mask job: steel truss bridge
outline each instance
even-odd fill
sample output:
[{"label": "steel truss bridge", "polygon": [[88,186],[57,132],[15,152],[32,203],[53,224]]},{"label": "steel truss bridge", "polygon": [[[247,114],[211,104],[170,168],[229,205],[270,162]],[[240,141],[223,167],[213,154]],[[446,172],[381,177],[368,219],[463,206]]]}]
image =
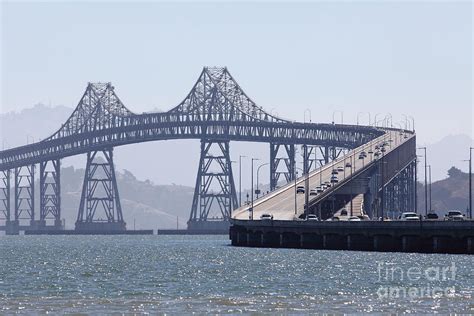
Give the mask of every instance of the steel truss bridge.
[{"label": "steel truss bridge", "polygon": [[[239,207],[230,157],[230,141],[263,142],[269,144],[270,158],[270,186],[273,191],[281,181],[292,182],[296,176],[295,155],[297,145],[303,145],[305,149],[304,162],[306,174],[311,168],[313,150],[320,150],[325,163],[332,161],[344,150],[352,150],[387,134],[388,130],[370,126],[294,122],[269,114],[248,97],[226,68],[205,67],[191,90],[181,103],[167,112],[135,114],[122,103],[111,83],[89,83],[76,108],[64,124],[52,135],[42,141],[6,150],[0,151],[0,220],[4,220],[7,233],[15,234],[21,229],[61,228],[61,159],[70,156],[85,154],[87,159],[82,191],[75,230],[123,230],[127,227],[123,217],[113,160],[113,147],[143,142],[176,139],[199,139],[201,143],[201,152],[188,227],[199,227],[207,222],[211,207],[218,207],[223,221],[229,221],[233,210]],[[416,157],[411,152],[405,169],[399,169],[384,184],[398,183],[397,174],[404,174],[406,168],[411,168]],[[37,166],[39,166],[39,217],[36,211],[34,186]],[[211,188],[214,183],[221,189],[216,191]],[[53,226],[46,225],[47,220],[54,222]],[[407,197],[397,194],[398,199]],[[216,166],[218,171],[211,169]]]}]

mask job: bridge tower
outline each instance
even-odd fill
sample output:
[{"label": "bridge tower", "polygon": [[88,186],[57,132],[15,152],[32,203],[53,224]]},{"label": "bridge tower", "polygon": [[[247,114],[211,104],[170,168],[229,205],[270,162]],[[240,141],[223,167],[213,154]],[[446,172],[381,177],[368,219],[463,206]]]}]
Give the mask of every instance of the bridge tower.
[{"label": "bridge tower", "polygon": [[35,189],[34,185],[35,181],[35,164],[15,168],[14,172],[15,192],[14,201],[15,199],[15,216],[13,226],[19,227],[21,219],[30,219],[30,226],[35,226]]},{"label": "bridge tower", "polygon": [[277,186],[281,176],[283,175],[287,183],[293,181],[295,176],[295,144],[286,144],[270,143],[270,189],[271,191],[275,190]]},{"label": "bridge tower", "polygon": [[[201,140],[201,150],[200,159],[190,217],[188,223],[188,229],[215,229],[217,224],[214,225],[210,223],[213,220],[225,221],[224,225],[228,225],[228,221],[231,216],[232,211],[238,207],[237,193],[235,187],[230,157],[229,145],[229,141]],[[221,212],[214,218],[209,217],[210,213],[218,209]],[[210,150],[214,150],[213,154]],[[214,191],[215,187],[218,190]]]},{"label": "bridge tower", "polygon": [[109,148],[98,151],[89,152],[87,155],[87,161],[80,203],[78,215],[76,223],[76,230],[83,231],[121,231],[126,229],[126,224],[123,218],[113,161],[113,149]]},{"label": "bridge tower", "polygon": [[54,219],[54,228],[62,228],[61,219],[61,205],[60,182],[60,159],[40,162],[40,226],[45,228],[47,219]]},{"label": "bridge tower", "polygon": [[12,220],[11,215],[11,170],[0,171],[0,219],[4,220],[6,229],[6,235],[13,234],[19,234],[13,230],[14,223]]}]

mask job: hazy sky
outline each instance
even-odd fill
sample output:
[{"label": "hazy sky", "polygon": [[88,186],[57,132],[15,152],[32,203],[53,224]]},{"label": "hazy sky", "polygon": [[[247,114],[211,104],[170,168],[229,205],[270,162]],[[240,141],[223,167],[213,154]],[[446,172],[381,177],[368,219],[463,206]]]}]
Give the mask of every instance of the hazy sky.
[{"label": "hazy sky", "polygon": [[[90,2],[51,2],[15,3],[2,1],[1,6],[1,112],[17,110],[40,103],[75,107],[89,81],[111,81],[123,102],[132,110],[139,113],[156,109],[166,110],[175,106],[186,96],[204,65],[226,66],[251,98],[266,109],[285,118],[303,121],[305,109],[310,109],[312,121],[331,122],[334,111],[343,111],[344,123],[356,123],[357,112],[371,112],[373,120],[376,113],[391,113],[395,121],[401,121],[404,114],[413,116],[416,121],[417,136],[420,144],[434,142],[449,134],[472,134],[474,117],[472,93],[473,80],[472,45],[473,38],[472,23],[473,6],[471,2],[377,2],[269,2],[225,3],[104,2],[97,4]],[[156,182],[193,184],[196,170],[199,144],[191,141],[194,150],[190,154],[185,142],[164,142],[158,144],[124,146],[115,157],[125,156],[139,146],[146,146],[181,153],[173,155],[160,155],[164,167],[180,159],[182,173],[177,175],[168,170],[156,170],[152,177]],[[233,159],[254,149],[260,155],[269,153],[267,146],[235,143],[232,148]],[[134,170],[137,159],[144,165],[154,165],[154,157],[136,157],[134,162],[118,161],[118,165]],[[368,124],[368,114],[360,114],[360,123]],[[142,178],[151,174],[145,169],[136,171]],[[338,112],[335,121],[342,120]]]},{"label": "hazy sky", "polygon": [[[399,121],[404,113],[415,117],[420,142],[438,140],[442,135],[462,133],[472,135],[472,71],[472,5],[469,1],[456,3],[430,2],[400,2],[376,2],[330,3],[320,2],[290,3],[221,3],[105,2],[98,4],[88,2],[2,3],[2,23],[1,112],[19,110],[39,102],[74,106],[78,101],[88,81],[112,81],[125,104],[134,111],[142,112],[156,108],[165,110],[174,106],[184,98],[204,65],[226,65],[244,89],[259,105],[285,118],[303,120],[305,108],[311,109],[312,121],[329,122],[335,110],[344,111],[344,122],[355,122],[358,111],[368,111],[373,114],[390,112]],[[360,122],[367,122],[367,115],[360,114]]]}]

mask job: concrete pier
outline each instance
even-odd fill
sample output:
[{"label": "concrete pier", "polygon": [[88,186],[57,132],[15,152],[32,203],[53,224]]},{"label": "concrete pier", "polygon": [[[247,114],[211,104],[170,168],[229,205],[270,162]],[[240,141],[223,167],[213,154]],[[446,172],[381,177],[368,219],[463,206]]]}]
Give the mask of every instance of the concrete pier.
[{"label": "concrete pier", "polygon": [[265,221],[233,220],[230,228],[229,235],[232,246],[269,247],[319,249],[372,251],[395,252],[451,253],[458,254],[474,254],[474,221],[385,221],[337,222],[297,221]]}]

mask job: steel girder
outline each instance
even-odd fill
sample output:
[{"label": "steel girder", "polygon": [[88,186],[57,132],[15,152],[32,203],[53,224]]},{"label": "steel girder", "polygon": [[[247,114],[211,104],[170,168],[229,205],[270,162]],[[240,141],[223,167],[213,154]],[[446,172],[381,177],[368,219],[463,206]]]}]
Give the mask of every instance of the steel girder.
[{"label": "steel girder", "polygon": [[148,141],[172,139],[212,139],[230,141],[250,141],[289,144],[301,144],[327,146],[346,148],[354,148],[384,133],[379,129],[367,126],[303,123],[293,122],[279,118],[267,113],[247,96],[230,74],[226,68],[214,68],[206,67],[185,99],[176,107],[165,113],[152,113],[137,115],[128,110],[115,93],[114,87],[109,83],[89,83],[83,96],[71,116],[61,128],[50,137],[40,142],[0,152],[0,171],[36,163],[128,144]]},{"label": "steel girder", "polygon": [[[35,180],[34,178],[35,172],[35,165],[27,165],[29,166],[15,168],[14,174],[15,182],[15,221],[19,221],[21,219],[28,219],[31,221],[35,221],[35,188],[34,184]],[[26,217],[22,217],[25,213]]]},{"label": "steel girder", "polygon": [[[295,174],[295,145],[292,144],[288,145],[284,144],[280,144],[270,143],[270,190],[273,191],[277,186],[281,175],[283,175],[285,179],[286,183],[294,180]],[[281,150],[279,149],[284,148]]]},{"label": "steel girder", "polygon": [[6,221],[11,221],[11,187],[10,185],[11,173],[10,169],[5,171],[0,171],[0,216]]},{"label": "steel girder", "polygon": [[301,144],[347,148],[354,148],[367,142],[383,134],[383,131],[371,128],[363,129],[328,126],[324,124],[313,124],[309,126],[298,123],[233,122],[207,122],[177,121],[173,114],[165,114],[155,123],[147,123],[148,119],[131,117],[127,123],[110,128],[82,133],[44,141],[0,152],[0,171],[48,160],[53,160],[107,148],[142,142],[175,139],[210,139],[232,141],[243,141],[288,144]]},{"label": "steel girder", "polygon": [[76,225],[76,229],[85,225],[93,223],[118,223],[126,226],[123,218],[113,161],[113,149],[90,152],[87,155],[87,161],[82,191],[80,203]]},{"label": "steel girder", "polygon": [[59,160],[45,161],[40,163],[40,223],[46,224],[46,219],[54,219],[55,226],[61,226],[61,205],[60,170],[61,172],[60,164],[60,160]]},{"label": "steel girder", "polygon": [[[219,141],[201,140],[201,153],[193,200],[189,222],[207,221],[213,206],[219,208],[221,217],[220,220],[229,220],[232,211],[238,207],[238,202],[233,175],[228,141]],[[211,149],[217,149],[218,152],[211,153]],[[218,189],[214,191],[216,184]],[[213,205],[216,200],[217,205]]]}]

